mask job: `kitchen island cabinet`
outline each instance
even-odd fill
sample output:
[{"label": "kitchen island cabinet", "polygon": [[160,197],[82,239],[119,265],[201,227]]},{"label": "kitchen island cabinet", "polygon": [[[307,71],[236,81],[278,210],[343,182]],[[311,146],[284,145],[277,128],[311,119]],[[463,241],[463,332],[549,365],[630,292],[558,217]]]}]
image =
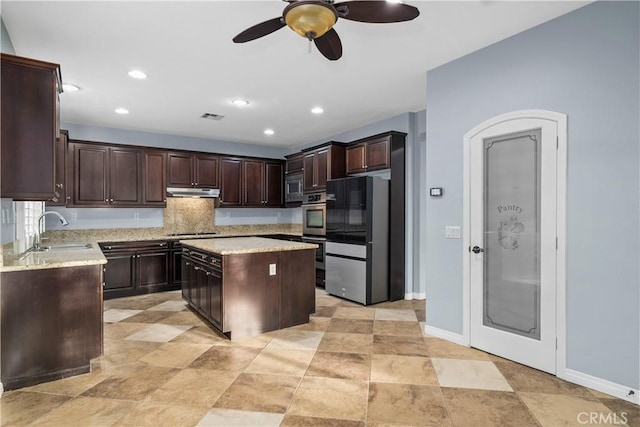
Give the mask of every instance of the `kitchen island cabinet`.
[{"label": "kitchen island cabinet", "polygon": [[315,310],[315,250],[317,246],[313,244],[281,241],[256,237],[189,240],[180,241],[183,245],[182,262],[182,295],[191,308],[205,318],[218,330],[232,340],[309,322],[309,316]]},{"label": "kitchen island cabinet", "polygon": [[103,265],[106,261],[99,249],[93,247],[78,250],[66,249],[48,252],[32,252],[22,255],[5,250],[2,255],[3,264],[0,268],[0,379],[6,391],[89,372],[91,360],[103,354]]}]

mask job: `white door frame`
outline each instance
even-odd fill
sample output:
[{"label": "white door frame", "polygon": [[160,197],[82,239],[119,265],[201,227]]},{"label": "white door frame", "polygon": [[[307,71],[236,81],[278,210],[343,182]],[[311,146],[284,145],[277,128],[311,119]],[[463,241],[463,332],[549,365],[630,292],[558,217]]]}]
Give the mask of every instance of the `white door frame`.
[{"label": "white door frame", "polygon": [[474,136],[490,127],[503,122],[518,119],[541,119],[556,122],[558,131],[557,168],[557,193],[556,214],[558,247],[556,253],[556,335],[557,339],[556,362],[556,376],[564,379],[566,367],[566,205],[567,161],[567,115],[560,113],[543,110],[521,110],[503,114],[489,119],[473,128],[464,135],[463,146],[463,237],[462,245],[463,269],[463,344],[470,347],[471,306],[470,297],[471,291],[470,278],[470,229],[470,144]]}]

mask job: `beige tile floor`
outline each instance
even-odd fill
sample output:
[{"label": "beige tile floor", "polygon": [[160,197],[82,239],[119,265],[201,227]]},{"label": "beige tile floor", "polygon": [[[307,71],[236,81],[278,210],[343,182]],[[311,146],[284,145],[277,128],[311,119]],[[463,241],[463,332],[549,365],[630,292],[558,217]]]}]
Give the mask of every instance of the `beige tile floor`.
[{"label": "beige tile floor", "polygon": [[105,301],[105,355],[95,362],[91,373],[5,393],[0,401],[0,425],[99,426],[470,426],[580,426],[580,412],[600,412],[619,425],[640,426],[640,407],[474,349],[423,335],[421,327],[425,311],[425,301],[401,301],[364,307],[326,295],[323,290],[317,289],[317,309],[309,324],[231,342],[217,335],[183,304],[179,291]]}]

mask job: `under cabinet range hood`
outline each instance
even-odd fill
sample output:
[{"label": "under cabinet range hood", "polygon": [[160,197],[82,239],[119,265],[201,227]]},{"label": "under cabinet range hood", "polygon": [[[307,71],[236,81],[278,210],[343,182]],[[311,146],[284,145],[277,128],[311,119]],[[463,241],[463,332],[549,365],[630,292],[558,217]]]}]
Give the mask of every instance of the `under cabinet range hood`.
[{"label": "under cabinet range hood", "polygon": [[220,193],[220,189],[204,188],[190,188],[168,187],[167,190],[167,196],[172,197],[181,197],[204,198],[218,198]]}]

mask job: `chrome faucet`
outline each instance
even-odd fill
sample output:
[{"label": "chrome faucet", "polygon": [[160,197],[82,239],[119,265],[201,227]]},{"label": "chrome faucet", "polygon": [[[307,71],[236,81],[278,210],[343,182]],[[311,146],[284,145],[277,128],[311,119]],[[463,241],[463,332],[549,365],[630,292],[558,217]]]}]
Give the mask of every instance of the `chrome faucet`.
[{"label": "chrome faucet", "polygon": [[40,215],[37,222],[37,226],[36,233],[33,246],[33,250],[38,251],[41,249],[41,238],[42,220],[45,216],[50,214],[58,217],[62,225],[65,226],[69,224],[67,220],[60,213],[53,211],[46,211]]}]

